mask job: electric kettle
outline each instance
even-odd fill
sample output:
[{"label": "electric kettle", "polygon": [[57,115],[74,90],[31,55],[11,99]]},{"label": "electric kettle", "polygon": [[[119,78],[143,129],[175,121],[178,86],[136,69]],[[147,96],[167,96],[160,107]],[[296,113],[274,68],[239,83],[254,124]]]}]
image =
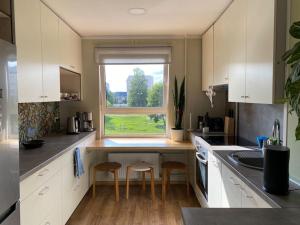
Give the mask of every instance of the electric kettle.
[{"label": "electric kettle", "polygon": [[80,133],[79,130],[79,122],[77,117],[73,116],[72,117],[68,117],[67,122],[67,133],[70,134],[76,134]]}]

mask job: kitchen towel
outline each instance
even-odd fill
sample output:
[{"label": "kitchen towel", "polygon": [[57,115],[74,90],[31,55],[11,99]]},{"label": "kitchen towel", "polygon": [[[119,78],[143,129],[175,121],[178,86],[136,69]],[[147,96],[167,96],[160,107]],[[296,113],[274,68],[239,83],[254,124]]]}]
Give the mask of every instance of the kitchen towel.
[{"label": "kitchen towel", "polygon": [[80,150],[79,148],[76,148],[74,154],[74,171],[75,177],[79,177],[83,175],[84,173],[84,169],[83,164],[81,159]]}]

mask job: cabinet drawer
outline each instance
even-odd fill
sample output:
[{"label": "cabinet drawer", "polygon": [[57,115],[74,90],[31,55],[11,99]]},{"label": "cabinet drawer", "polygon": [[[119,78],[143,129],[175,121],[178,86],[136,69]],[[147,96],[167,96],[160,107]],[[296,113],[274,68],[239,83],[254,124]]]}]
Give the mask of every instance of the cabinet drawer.
[{"label": "cabinet drawer", "polygon": [[[40,225],[43,220],[54,211],[58,209],[61,211],[61,174],[62,173],[58,172],[47,182],[41,186],[24,200],[20,202],[21,210],[21,225]],[[55,215],[58,217],[60,216]]]},{"label": "cabinet drawer", "polygon": [[62,157],[59,157],[59,158],[55,160],[35,173],[24,180],[20,183],[20,197],[21,201],[47,181],[57,172],[61,169],[62,165],[61,163]]},{"label": "cabinet drawer", "polygon": [[62,222],[62,216],[60,208],[56,207],[58,208],[53,209],[50,214],[51,215],[49,215],[44,219],[43,220],[39,225],[63,225]]},{"label": "cabinet drawer", "polygon": [[270,205],[259,196],[251,189],[245,184],[243,183],[241,188],[242,196],[242,207],[245,208],[272,208]]}]

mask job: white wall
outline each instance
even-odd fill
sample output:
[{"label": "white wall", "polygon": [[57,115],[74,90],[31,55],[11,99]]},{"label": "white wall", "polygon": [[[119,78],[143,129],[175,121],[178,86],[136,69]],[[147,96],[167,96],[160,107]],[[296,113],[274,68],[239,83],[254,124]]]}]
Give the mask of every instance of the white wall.
[{"label": "white wall", "polygon": [[[100,115],[99,104],[100,100],[99,69],[94,59],[94,51],[95,47],[104,46],[147,46],[152,45],[161,46],[165,45],[172,46],[172,63],[170,66],[170,74],[169,113],[170,117],[169,118],[170,126],[172,126],[174,117],[173,114],[172,98],[171,93],[173,86],[175,74],[180,81],[181,81],[185,73],[185,39],[138,39],[134,40],[128,39],[109,40],[93,39],[94,40],[84,39],[82,42],[83,67],[82,84],[82,89],[83,99],[81,103],[61,103],[61,118],[63,122],[66,121],[66,116],[70,115],[78,110],[93,111],[94,123],[99,132],[100,120]],[[209,111],[212,116],[224,116],[225,112],[225,104],[226,100],[224,92],[216,96],[215,108],[211,109],[208,99],[201,90],[201,39],[187,39],[187,85],[186,110],[184,124],[186,129],[188,129],[189,123],[189,113],[191,112],[193,116],[193,122],[195,128],[196,126],[197,116],[206,114],[204,113]]]},{"label": "white wall", "polygon": [[[287,125],[288,123],[287,138],[287,145],[290,149],[291,150],[290,163],[290,174],[291,178],[300,183],[300,141],[296,141],[295,136],[295,130],[298,123],[298,119],[296,115],[294,114],[292,115],[288,114],[288,118]],[[291,15],[290,13],[291,18],[291,22],[300,20],[300,1],[298,0],[291,0]],[[289,34],[288,36],[290,40],[290,47],[292,47],[296,40],[292,40]]]}]

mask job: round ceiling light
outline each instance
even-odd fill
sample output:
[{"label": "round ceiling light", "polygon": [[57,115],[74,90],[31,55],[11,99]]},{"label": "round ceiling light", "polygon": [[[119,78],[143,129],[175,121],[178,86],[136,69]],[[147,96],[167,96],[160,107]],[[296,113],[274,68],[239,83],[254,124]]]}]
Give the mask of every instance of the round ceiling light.
[{"label": "round ceiling light", "polygon": [[147,10],[146,12],[146,9],[142,8],[131,8],[127,11],[131,14],[134,15],[142,15],[146,14]]}]

